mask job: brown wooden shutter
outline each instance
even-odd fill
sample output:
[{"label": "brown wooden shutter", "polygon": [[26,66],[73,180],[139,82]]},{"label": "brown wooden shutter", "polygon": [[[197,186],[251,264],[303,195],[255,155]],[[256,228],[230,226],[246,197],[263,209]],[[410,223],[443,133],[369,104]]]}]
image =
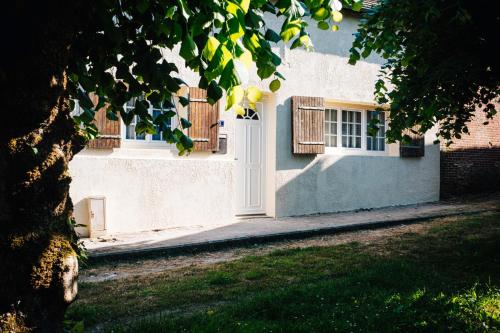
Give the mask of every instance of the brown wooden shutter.
[{"label": "brown wooden shutter", "polygon": [[320,97],[311,97],[293,96],[292,99],[292,134],[293,147],[292,152],[295,154],[323,154],[325,149],[324,140],[324,128],[325,116],[324,99]]},{"label": "brown wooden shutter", "polygon": [[[99,133],[97,138],[88,142],[87,147],[94,149],[104,149],[119,148],[121,141],[121,126],[120,120],[116,121],[111,120],[107,119],[106,114],[106,105],[96,112],[94,120],[99,131]],[[98,102],[98,96],[92,94],[88,97],[90,97],[95,106]]]},{"label": "brown wooden shutter", "polygon": [[206,90],[195,87],[189,87],[189,103],[188,118],[192,125],[188,130],[188,136],[194,141],[194,151],[218,151],[219,147],[219,139],[218,141],[219,128],[218,124],[219,118],[219,101],[213,105],[208,104]]},{"label": "brown wooden shutter", "polygon": [[[404,134],[410,135],[411,141],[409,144],[400,144],[400,157],[423,157],[425,154],[425,139],[424,135],[414,133],[410,131],[406,131]],[[416,130],[418,128],[413,128]]]}]

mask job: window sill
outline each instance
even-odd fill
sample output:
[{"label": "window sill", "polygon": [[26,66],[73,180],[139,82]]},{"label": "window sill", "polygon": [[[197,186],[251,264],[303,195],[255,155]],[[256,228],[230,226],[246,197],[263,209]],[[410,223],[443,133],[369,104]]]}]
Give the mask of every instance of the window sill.
[{"label": "window sill", "polygon": [[121,148],[142,149],[158,149],[177,150],[177,149],[174,144],[170,144],[164,141],[146,141],[138,140],[122,139],[121,142]]},{"label": "window sill", "polygon": [[325,151],[324,155],[344,156],[348,155],[353,156],[390,156],[389,152],[387,149],[384,151],[371,151],[361,148],[343,148],[325,147]]}]

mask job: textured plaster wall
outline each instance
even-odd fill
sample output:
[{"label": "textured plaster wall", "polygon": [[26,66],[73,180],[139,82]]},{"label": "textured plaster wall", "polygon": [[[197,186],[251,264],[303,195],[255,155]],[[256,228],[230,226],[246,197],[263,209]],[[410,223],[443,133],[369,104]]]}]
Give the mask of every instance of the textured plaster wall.
[{"label": "textured plaster wall", "polygon": [[[70,165],[73,181],[71,187],[71,195],[75,205],[75,217],[80,224],[89,220],[86,197],[103,194],[106,198],[107,220],[107,229],[109,233],[125,232],[203,225],[220,225],[232,221],[233,161],[226,159],[207,159],[199,156],[187,159],[173,157],[161,151],[149,151],[117,149],[113,152],[85,151],[77,155]],[[87,230],[79,230],[85,234]]]}]

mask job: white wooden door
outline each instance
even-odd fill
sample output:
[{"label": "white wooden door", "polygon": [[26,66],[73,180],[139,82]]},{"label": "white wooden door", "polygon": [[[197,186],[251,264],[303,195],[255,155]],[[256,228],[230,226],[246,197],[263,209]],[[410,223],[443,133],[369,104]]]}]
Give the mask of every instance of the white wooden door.
[{"label": "white wooden door", "polygon": [[90,237],[93,238],[105,235],[106,233],[105,207],[105,198],[101,196],[97,196],[95,197],[89,197],[88,200],[89,216],[90,220],[89,227]]},{"label": "white wooden door", "polygon": [[257,104],[257,111],[247,108],[244,116],[237,115],[235,122],[235,138],[236,196],[236,215],[255,214],[261,214],[265,213],[265,199],[264,195],[265,183],[265,141],[262,104]]}]

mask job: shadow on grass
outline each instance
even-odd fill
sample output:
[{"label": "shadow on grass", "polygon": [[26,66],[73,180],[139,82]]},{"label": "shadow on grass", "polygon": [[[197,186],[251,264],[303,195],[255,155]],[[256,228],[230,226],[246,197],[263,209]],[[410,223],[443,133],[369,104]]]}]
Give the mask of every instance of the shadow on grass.
[{"label": "shadow on grass", "polygon": [[[269,255],[247,258],[218,266],[213,270],[200,272],[199,276],[189,277],[180,282],[171,282],[169,291],[160,297],[176,297],[182,305],[182,293],[175,294],[176,288],[182,290],[182,282],[195,289],[195,296],[186,294],[185,302],[198,303],[196,293],[213,292],[209,298],[199,296],[203,301],[232,300],[223,306],[208,306],[201,311],[152,316],[110,328],[113,332],[487,332],[500,330],[499,246],[500,236],[499,215],[495,214],[444,223],[437,221],[425,235],[409,234],[383,242],[366,244],[352,243],[346,245],[275,251]],[[72,316],[89,318],[82,312],[74,311]],[[148,286],[156,293],[159,286]],[[175,302],[169,305],[175,307]]]}]

